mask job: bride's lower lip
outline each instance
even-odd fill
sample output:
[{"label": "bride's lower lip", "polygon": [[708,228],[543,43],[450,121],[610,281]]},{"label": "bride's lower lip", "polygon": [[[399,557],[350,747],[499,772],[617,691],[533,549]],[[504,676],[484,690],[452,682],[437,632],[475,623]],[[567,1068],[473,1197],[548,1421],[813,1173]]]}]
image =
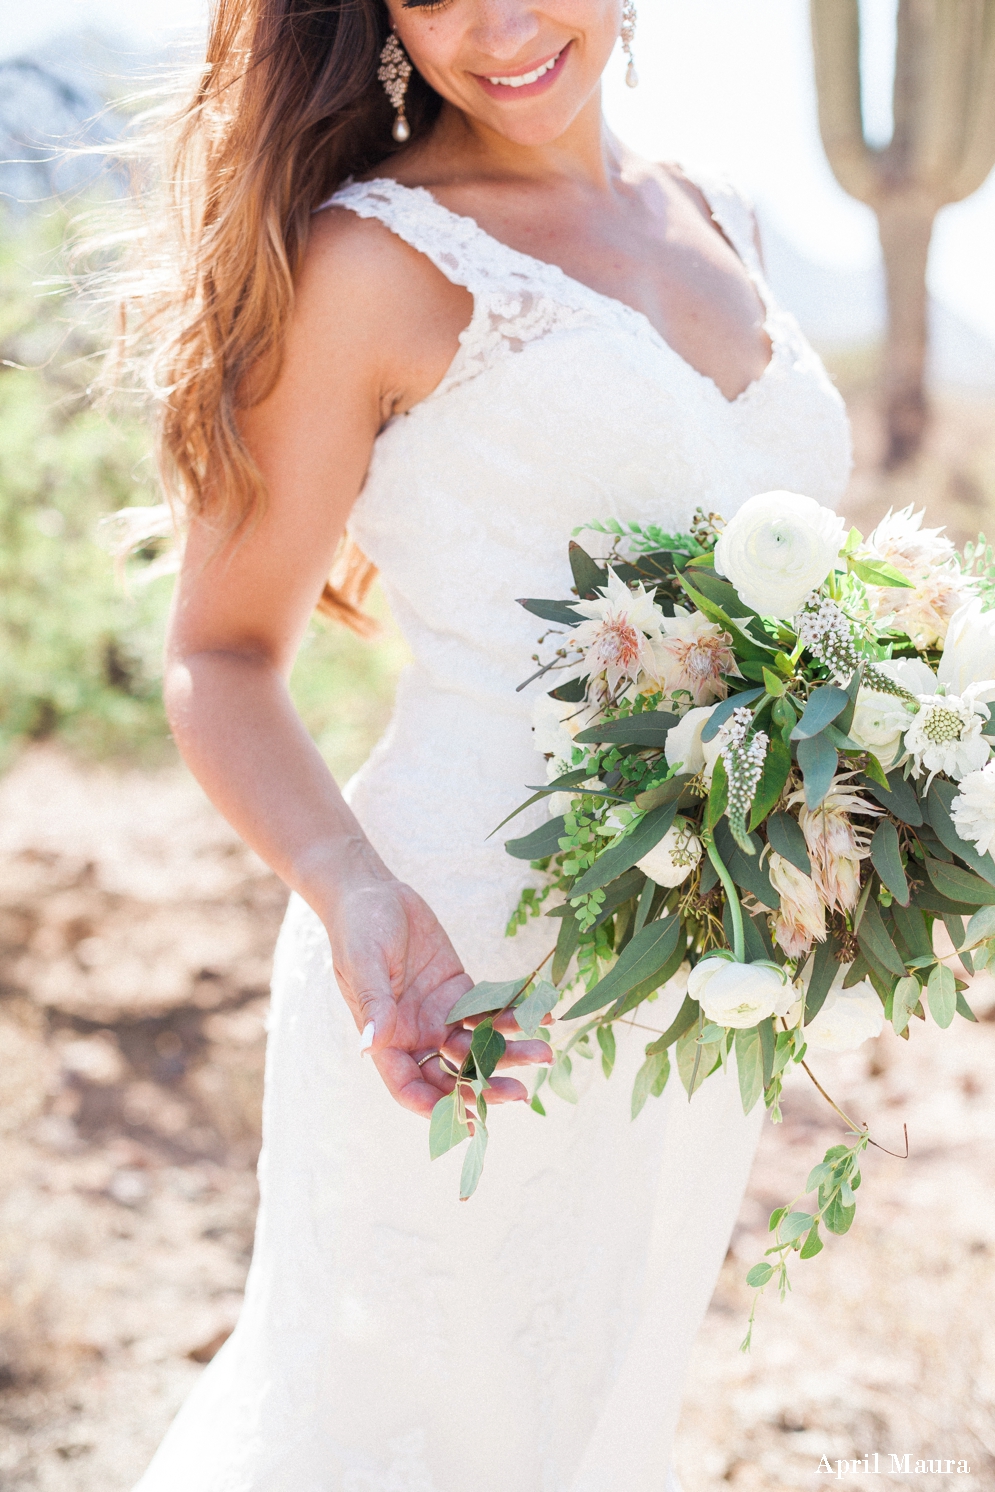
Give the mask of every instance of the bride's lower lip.
[{"label": "bride's lower lip", "polygon": [[508,84],[496,84],[491,82],[489,76],[472,74],[487,96],[505,101],[530,98],[547,90],[555,82],[562,71],[572,43],[567,43],[560,52],[551,68],[533,83],[512,87]]}]

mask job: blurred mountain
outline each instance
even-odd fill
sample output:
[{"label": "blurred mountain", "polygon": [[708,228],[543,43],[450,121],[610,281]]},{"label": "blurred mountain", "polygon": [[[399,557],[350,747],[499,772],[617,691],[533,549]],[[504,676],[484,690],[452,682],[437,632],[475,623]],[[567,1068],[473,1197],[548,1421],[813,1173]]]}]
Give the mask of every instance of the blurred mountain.
[{"label": "blurred mountain", "polygon": [[113,107],[113,100],[135,84],[136,75],[148,69],[149,59],[126,51],[91,31],[61,37],[24,55],[0,61],[0,203],[20,213],[51,203],[53,197],[73,196],[103,180],[119,191],[125,179],[99,155],[79,153],[89,147],[109,145],[120,136],[125,116]]},{"label": "blurred mountain", "polygon": [[[857,270],[843,270],[815,262],[801,253],[778,229],[762,208],[758,209],[767,275],[780,302],[793,312],[811,341],[827,354],[880,342],[885,330],[886,310],[883,268],[879,265]],[[977,392],[995,390],[995,343],[969,325],[941,301],[931,297],[929,309],[930,333],[929,377],[934,385]]]}]

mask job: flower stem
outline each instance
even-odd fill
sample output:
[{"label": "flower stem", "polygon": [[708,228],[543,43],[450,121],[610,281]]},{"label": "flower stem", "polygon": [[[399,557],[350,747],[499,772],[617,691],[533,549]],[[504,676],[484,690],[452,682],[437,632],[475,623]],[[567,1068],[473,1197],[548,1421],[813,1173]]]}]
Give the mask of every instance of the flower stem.
[{"label": "flower stem", "polygon": [[706,842],[707,854],[719,877],[725,891],[730,910],[733,926],[733,951],[735,960],[741,963],[745,962],[745,942],[742,910],[736,889],[730,874],[716,848],[710,836]]}]

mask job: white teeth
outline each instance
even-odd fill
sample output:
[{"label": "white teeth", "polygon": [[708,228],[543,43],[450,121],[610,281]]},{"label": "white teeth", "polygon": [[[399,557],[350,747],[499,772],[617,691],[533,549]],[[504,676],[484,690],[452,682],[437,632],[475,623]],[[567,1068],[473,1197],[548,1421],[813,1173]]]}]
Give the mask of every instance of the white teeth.
[{"label": "white teeth", "polygon": [[531,84],[537,81],[555,66],[561,54],[557,55],[538,68],[528,73],[515,77],[492,77],[488,79],[492,84],[516,88]]}]

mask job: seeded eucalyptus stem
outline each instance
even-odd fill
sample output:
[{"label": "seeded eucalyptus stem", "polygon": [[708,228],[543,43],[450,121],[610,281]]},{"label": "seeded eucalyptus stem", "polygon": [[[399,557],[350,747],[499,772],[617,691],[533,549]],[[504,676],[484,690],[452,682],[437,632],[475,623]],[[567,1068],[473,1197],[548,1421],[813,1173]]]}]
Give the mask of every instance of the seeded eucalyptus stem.
[{"label": "seeded eucalyptus stem", "polygon": [[710,834],[705,841],[705,847],[710,860],[717,873],[726,893],[733,924],[733,950],[735,961],[741,963],[745,962],[745,942],[742,910],[736,889],[730,874],[716,848]]}]

